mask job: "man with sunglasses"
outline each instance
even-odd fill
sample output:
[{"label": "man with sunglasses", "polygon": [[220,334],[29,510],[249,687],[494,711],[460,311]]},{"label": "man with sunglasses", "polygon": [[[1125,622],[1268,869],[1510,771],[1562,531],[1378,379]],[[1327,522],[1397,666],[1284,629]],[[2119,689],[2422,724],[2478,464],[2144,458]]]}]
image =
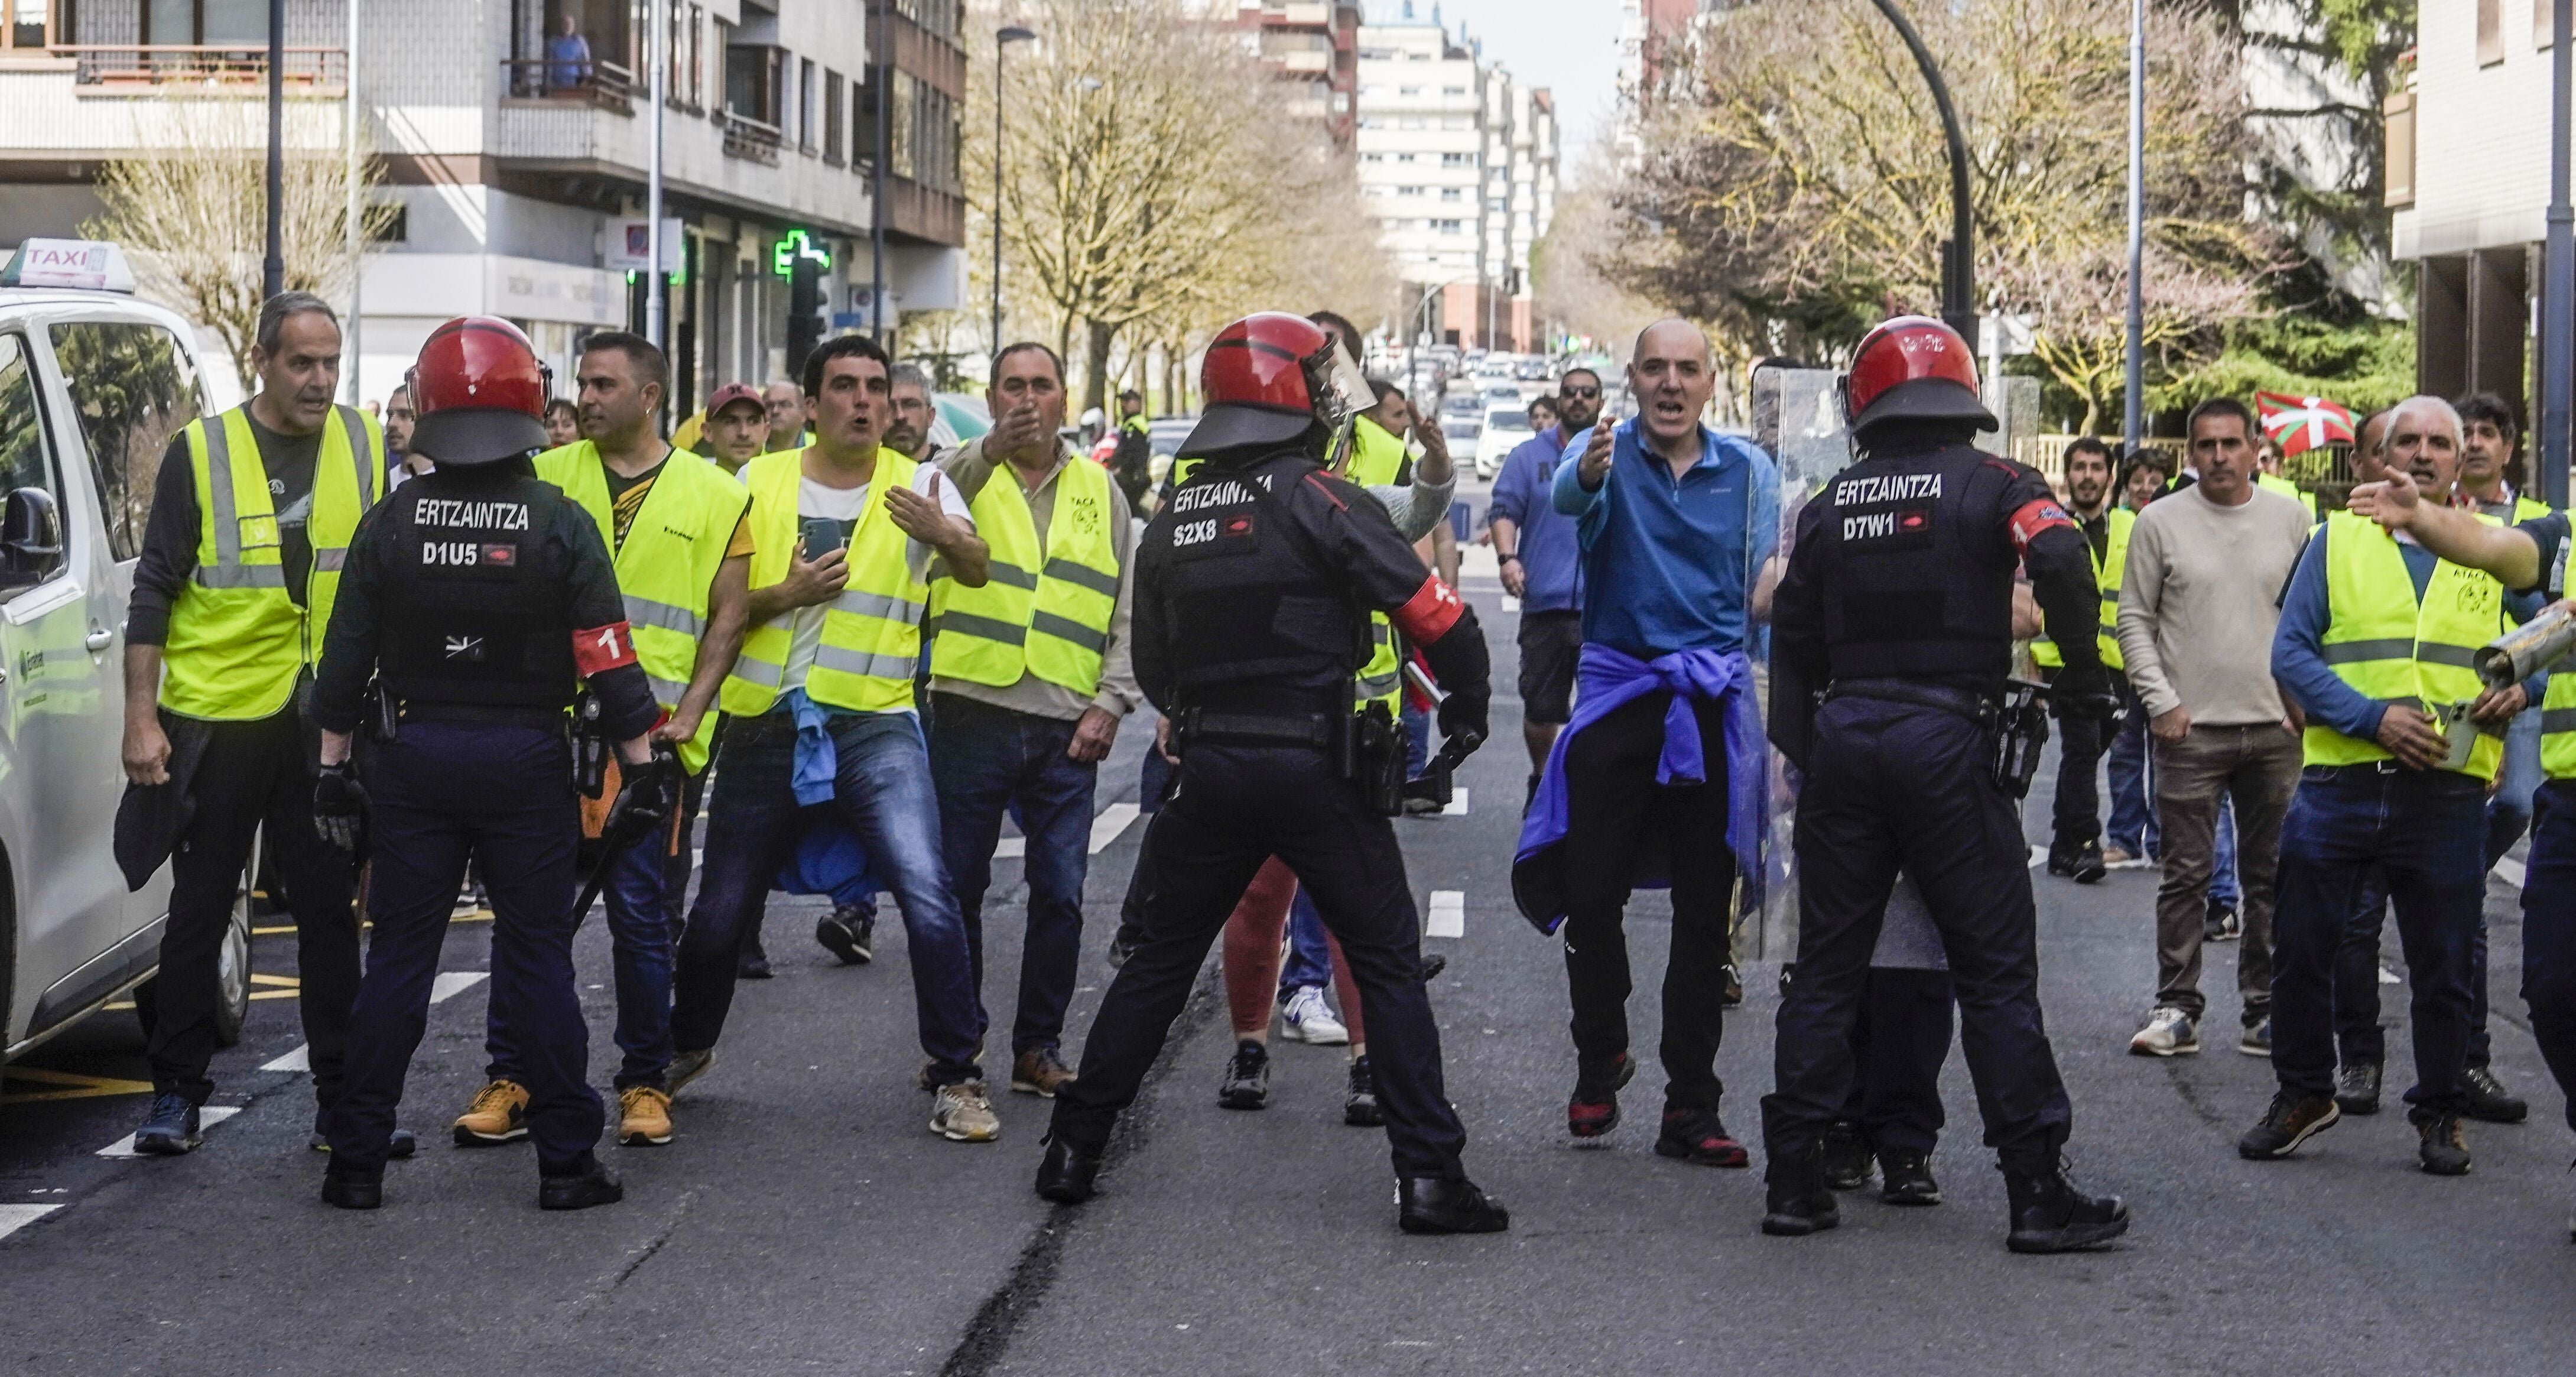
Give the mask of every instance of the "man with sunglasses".
[{"label": "man with sunglasses", "polygon": [[1599,417],[1603,388],[1595,371],[1577,366],[1560,377],[1558,424],[1516,447],[1507,457],[1492,492],[1491,527],[1505,591],[1521,600],[1519,689],[1524,703],[1523,735],[1532,765],[1527,790],[1534,796],[1546,757],[1570,713],[1570,697],[1581,644],[1582,584],[1576,520],[1555,510],[1550,499],[1554,476],[1570,438],[1591,428]]}]

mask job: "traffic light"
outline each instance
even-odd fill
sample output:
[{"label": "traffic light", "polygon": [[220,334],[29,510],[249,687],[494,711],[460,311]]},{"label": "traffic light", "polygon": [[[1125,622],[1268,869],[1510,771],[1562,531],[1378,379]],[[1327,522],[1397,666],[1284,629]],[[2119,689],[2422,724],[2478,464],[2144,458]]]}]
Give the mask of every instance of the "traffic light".
[{"label": "traffic light", "polygon": [[790,295],[787,325],[786,364],[791,377],[800,374],[805,360],[822,337],[827,302],[819,279],[832,266],[828,250],[800,228],[781,238],[773,250],[773,272],[789,279]]}]

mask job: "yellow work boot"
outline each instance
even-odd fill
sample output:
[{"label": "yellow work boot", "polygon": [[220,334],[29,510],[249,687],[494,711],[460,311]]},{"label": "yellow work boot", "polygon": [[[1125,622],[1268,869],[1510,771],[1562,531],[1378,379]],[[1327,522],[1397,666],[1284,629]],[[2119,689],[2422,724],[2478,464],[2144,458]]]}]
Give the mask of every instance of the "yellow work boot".
[{"label": "yellow work boot", "polygon": [[619,1095],[621,1119],[617,1138],[622,1145],[665,1145],[671,1141],[673,1130],[669,1112],[670,1096],[661,1090],[647,1086],[638,1085],[626,1088]]},{"label": "yellow work boot", "polygon": [[475,1093],[466,1112],[453,1123],[454,1142],[461,1147],[492,1146],[527,1137],[526,1112],[531,1096],[524,1086],[506,1079],[496,1079],[488,1082]]}]

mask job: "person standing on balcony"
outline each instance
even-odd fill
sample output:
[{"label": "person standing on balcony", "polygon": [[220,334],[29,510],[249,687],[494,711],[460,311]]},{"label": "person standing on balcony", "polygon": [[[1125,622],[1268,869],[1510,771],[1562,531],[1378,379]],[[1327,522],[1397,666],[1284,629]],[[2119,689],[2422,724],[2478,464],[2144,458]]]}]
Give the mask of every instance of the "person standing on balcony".
[{"label": "person standing on balcony", "polygon": [[593,75],[592,57],[588,44],[579,32],[576,16],[566,13],[559,17],[559,31],[548,39],[545,47],[547,88],[552,91],[573,90],[589,84]]}]

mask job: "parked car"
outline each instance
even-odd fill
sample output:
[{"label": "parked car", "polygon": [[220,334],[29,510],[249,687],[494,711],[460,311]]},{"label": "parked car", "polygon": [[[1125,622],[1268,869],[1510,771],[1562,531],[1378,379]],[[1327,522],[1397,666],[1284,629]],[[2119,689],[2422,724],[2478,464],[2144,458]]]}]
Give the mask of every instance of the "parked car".
[{"label": "parked car", "polygon": [[[28,240],[0,271],[0,700],[0,1007],[0,1048],[14,1058],[155,974],[170,883],[167,865],[140,890],[130,893],[112,853],[113,822],[122,795],[122,633],[132,575],[163,451],[182,426],[240,401],[230,362],[201,356],[188,323],[170,311],[133,299],[131,273],[116,246],[82,241]],[[219,1035],[236,1039],[249,1002],[251,889],[246,875],[220,957]]]},{"label": "parked car", "polygon": [[1471,449],[1480,438],[1483,428],[1481,420],[1473,418],[1448,418],[1442,422],[1442,431],[1453,453],[1466,449]]},{"label": "parked car", "polygon": [[1516,403],[1490,407],[1483,416],[1482,431],[1475,453],[1475,467],[1478,478],[1491,479],[1514,448],[1533,437],[1534,433],[1525,408]]},{"label": "parked car", "polygon": [[1479,393],[1469,391],[1451,393],[1442,399],[1438,412],[1443,418],[1454,417],[1480,418],[1486,404]]}]

